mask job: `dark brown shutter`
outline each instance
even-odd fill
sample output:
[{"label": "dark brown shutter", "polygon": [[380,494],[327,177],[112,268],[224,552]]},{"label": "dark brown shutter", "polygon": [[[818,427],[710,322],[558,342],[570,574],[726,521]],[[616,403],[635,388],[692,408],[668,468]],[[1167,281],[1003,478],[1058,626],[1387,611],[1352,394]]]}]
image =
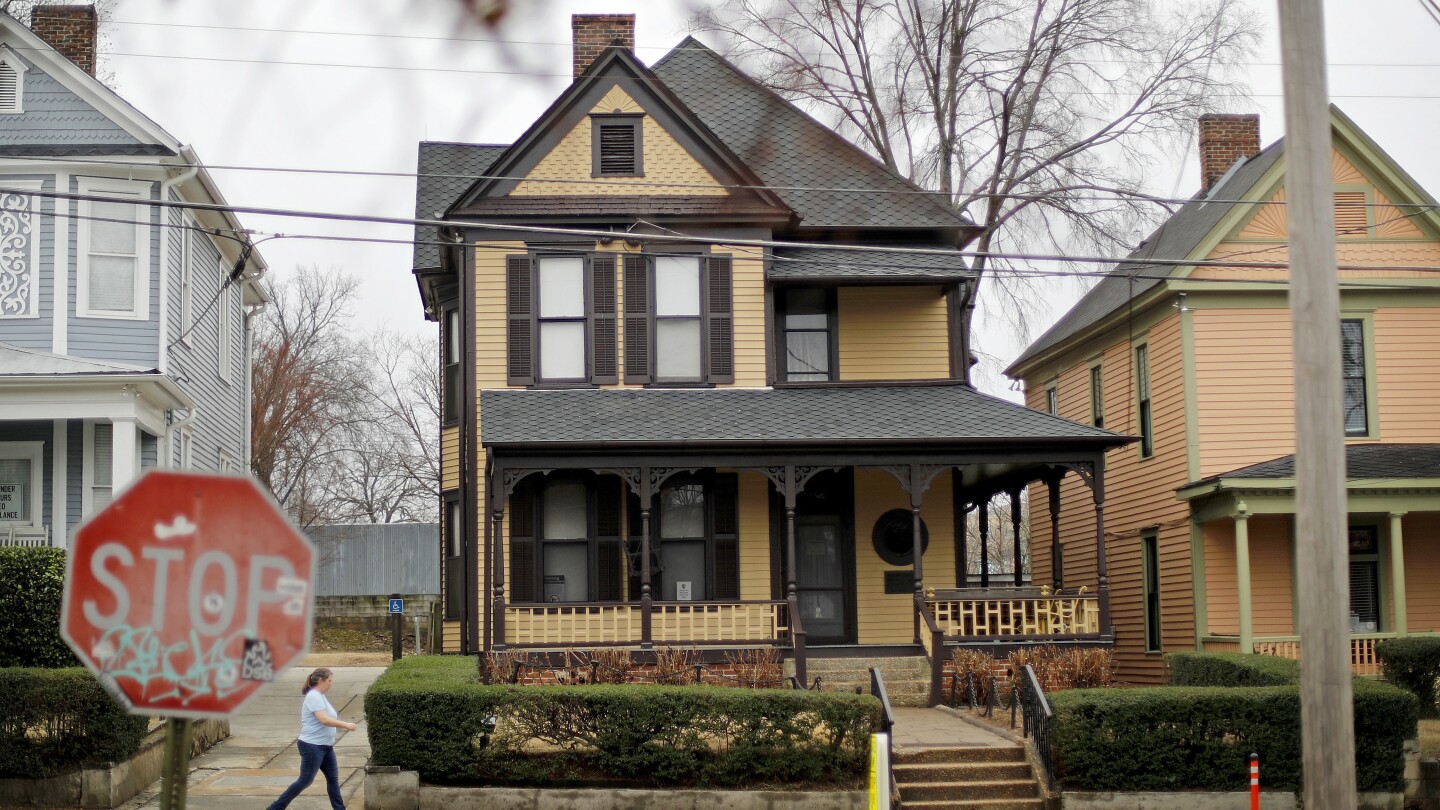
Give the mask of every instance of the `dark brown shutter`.
[{"label": "dark brown shutter", "polygon": [[621,599],[624,571],[620,548],[621,500],[623,493],[615,479],[601,478],[596,488],[597,570],[597,600],[602,601],[617,601]]},{"label": "dark brown shutter", "polygon": [[533,290],[533,281],[530,256],[522,254],[507,255],[506,272],[508,379],[509,385],[532,385],[535,381],[535,356]]},{"label": "dark brown shutter", "polygon": [[733,283],[732,260],[729,255],[714,255],[707,258],[708,279],[707,302],[709,370],[709,382],[715,384],[734,383],[733,322]]},{"label": "dark brown shutter", "polygon": [[649,262],[643,255],[626,255],[623,262],[625,330],[624,340],[625,370],[625,382],[635,384],[648,384],[651,380],[651,321],[649,301]]},{"label": "dark brown shutter", "polygon": [[617,355],[616,256],[600,254],[591,257],[590,295],[588,303],[591,334],[590,351],[591,382],[598,385],[618,383]]},{"label": "dark brown shutter", "polygon": [[721,474],[716,476],[710,501],[713,511],[712,522],[714,534],[714,599],[740,599],[738,544],[738,480],[735,474]]},{"label": "dark brown shutter", "polygon": [[535,488],[530,481],[521,483],[510,497],[509,602],[537,602],[536,590]]}]

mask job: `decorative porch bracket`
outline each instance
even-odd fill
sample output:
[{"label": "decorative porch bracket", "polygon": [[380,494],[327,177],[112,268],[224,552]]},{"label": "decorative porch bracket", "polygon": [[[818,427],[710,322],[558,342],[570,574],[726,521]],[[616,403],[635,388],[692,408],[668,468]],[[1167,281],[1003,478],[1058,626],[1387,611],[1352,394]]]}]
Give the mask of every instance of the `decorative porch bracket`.
[{"label": "decorative porch bracket", "polygon": [[[912,552],[914,593],[923,598],[923,537],[921,513],[921,504],[924,492],[941,472],[951,469],[953,465],[925,464],[913,463],[906,465],[888,465],[880,467],[894,477],[909,496],[912,519]],[[913,618],[914,644],[922,644],[920,614],[916,612]]]},{"label": "decorative porch bracket", "polygon": [[666,479],[683,472],[694,472],[699,468],[657,467],[644,465],[637,467],[597,468],[596,473],[610,473],[619,476],[637,497],[640,503],[641,537],[641,648],[648,650],[653,648],[653,590],[651,524],[651,514],[654,495],[658,493]]}]

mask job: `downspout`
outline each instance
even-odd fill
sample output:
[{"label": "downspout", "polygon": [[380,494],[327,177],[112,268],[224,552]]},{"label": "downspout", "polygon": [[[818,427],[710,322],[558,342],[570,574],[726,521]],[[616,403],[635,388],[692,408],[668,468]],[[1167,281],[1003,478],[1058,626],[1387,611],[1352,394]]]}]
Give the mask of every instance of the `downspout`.
[{"label": "downspout", "polygon": [[167,426],[165,436],[166,454],[169,466],[174,464],[175,458],[174,437],[177,431],[190,426],[196,419],[198,415],[198,405],[192,405],[188,410],[188,415],[184,418],[172,422]]},{"label": "downspout", "polygon": [[[169,213],[168,209],[162,208],[160,215],[162,219],[160,232],[160,265],[159,272],[161,293],[160,297],[158,361],[158,368],[163,373],[168,373],[168,315],[169,303],[168,276],[170,255],[169,240],[165,235],[166,224],[164,219]],[[160,183],[159,194],[161,203],[168,202],[168,193],[177,186],[195,177],[199,171],[199,163],[190,147],[183,144],[179,149],[180,157],[190,164],[188,169]]]}]

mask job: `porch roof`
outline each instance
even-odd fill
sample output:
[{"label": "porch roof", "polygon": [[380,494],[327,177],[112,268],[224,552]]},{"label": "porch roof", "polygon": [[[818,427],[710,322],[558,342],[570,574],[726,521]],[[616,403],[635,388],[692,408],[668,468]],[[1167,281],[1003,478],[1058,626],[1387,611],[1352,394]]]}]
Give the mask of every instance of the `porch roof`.
[{"label": "porch roof", "polygon": [[722,448],[737,445],[823,445],[827,444],[906,445],[1056,445],[1102,449],[1131,442],[1129,437],[1036,411],[977,391],[961,382],[936,385],[883,385],[860,387],[647,389],[486,390],[481,392],[481,440],[483,445],[541,449],[581,445],[630,445]]},{"label": "porch roof", "polygon": [[[881,250],[803,247],[775,247],[766,276],[772,281],[864,283],[945,283],[973,278],[977,275],[958,250],[948,254],[899,254]],[[938,245],[932,247],[938,251],[946,248]]]},{"label": "porch roof", "polygon": [[0,375],[11,376],[44,375],[140,374],[147,373],[159,375],[157,370],[119,363],[86,359],[29,349],[5,343],[0,344]]},{"label": "porch roof", "polygon": [[[1381,479],[1388,481],[1403,480],[1436,479],[1440,483],[1440,444],[1356,444],[1346,446],[1346,474],[1349,481]],[[1291,454],[1203,479],[1178,488],[1183,492],[1200,487],[1225,488],[1227,481],[1234,480],[1245,485],[1293,486],[1295,475],[1295,455]]]}]

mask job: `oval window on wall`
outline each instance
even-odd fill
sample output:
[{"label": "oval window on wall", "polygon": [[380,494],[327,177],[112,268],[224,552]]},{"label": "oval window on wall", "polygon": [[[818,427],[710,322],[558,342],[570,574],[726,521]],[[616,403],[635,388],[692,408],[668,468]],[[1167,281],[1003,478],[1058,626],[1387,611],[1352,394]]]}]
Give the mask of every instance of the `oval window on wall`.
[{"label": "oval window on wall", "polygon": [[[913,536],[912,515],[910,511],[905,509],[893,509],[881,515],[877,520],[872,531],[872,543],[877,554],[887,563],[897,566],[913,565]],[[928,552],[929,538],[928,526],[921,519],[921,540],[923,549]]]}]

